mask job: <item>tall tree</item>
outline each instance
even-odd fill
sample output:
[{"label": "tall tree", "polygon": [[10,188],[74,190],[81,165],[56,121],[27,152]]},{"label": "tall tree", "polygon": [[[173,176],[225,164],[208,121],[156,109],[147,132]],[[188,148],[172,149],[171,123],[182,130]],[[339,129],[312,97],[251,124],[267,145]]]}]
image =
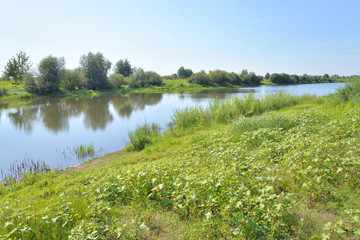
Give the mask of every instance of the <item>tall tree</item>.
[{"label": "tall tree", "polygon": [[120,60],[115,64],[115,68],[114,70],[115,74],[120,74],[126,77],[130,76],[133,72],[133,70],[131,66],[129,61],[126,59],[124,60]]},{"label": "tall tree", "polygon": [[111,63],[109,60],[105,59],[103,55],[100,53],[92,54],[94,53],[90,52],[86,55],[83,55],[80,60],[80,64],[83,69],[85,76],[87,80],[87,88],[90,89],[103,89],[108,87],[107,74],[109,70],[111,67]]},{"label": "tall tree", "polygon": [[179,68],[177,73],[178,77],[178,78],[185,79],[190,77],[193,73],[194,72],[190,69],[185,69],[183,66]]},{"label": "tall tree", "polygon": [[50,55],[50,56],[47,57],[41,60],[39,66],[39,90],[42,92],[50,92],[57,91],[59,88],[60,81],[61,81],[65,71],[65,60],[63,57],[59,58],[54,57]]},{"label": "tall tree", "polygon": [[14,57],[13,57],[8,61],[6,67],[5,65],[4,76],[8,79],[13,80],[18,84],[22,79],[25,73],[29,71],[32,65],[29,60],[29,58],[30,57],[26,56],[26,53],[21,51]]}]

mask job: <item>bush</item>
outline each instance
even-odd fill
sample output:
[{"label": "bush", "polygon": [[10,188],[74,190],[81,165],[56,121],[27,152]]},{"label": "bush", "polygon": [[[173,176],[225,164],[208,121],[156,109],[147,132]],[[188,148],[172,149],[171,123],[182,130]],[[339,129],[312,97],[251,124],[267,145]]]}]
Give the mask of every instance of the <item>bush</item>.
[{"label": "bush", "polygon": [[81,89],[85,88],[86,82],[85,74],[84,73],[82,69],[78,68],[77,69],[71,70],[66,69],[65,71],[64,78],[61,84],[62,88],[69,90],[74,90]]},{"label": "bush", "polygon": [[151,71],[148,71],[144,74],[146,74],[147,82],[147,84],[152,85],[160,86],[162,83],[162,79],[160,75],[155,72]]},{"label": "bush", "polygon": [[110,84],[112,88],[120,88],[123,86],[121,85],[125,85],[128,83],[125,81],[125,77],[121,74],[117,73],[110,75],[108,79],[109,83]]},{"label": "bush", "polygon": [[159,135],[160,133],[160,126],[154,123],[150,125],[146,124],[142,125],[136,128],[134,132],[129,133],[130,143],[131,146],[134,150],[139,151],[144,149],[146,145],[150,144],[153,140],[153,138]]},{"label": "bush", "polygon": [[338,89],[337,92],[330,96],[331,100],[335,101],[335,103],[345,103],[351,101],[356,102],[360,102],[360,78],[358,79],[353,80],[347,84],[343,87]]},{"label": "bush", "polygon": [[38,78],[37,73],[33,71],[34,72],[28,72],[23,75],[23,78],[24,84],[28,90],[28,91],[33,92],[39,92],[38,83]]},{"label": "bush", "polygon": [[144,87],[146,83],[146,75],[143,69],[141,68],[137,69],[135,69],[133,74],[129,76],[129,85],[131,88],[135,88]]},{"label": "bush", "polygon": [[206,84],[210,84],[211,82],[210,78],[209,77],[205,72],[206,71],[202,71],[198,73],[196,73],[191,75],[188,81],[190,83],[199,84],[203,85]]},{"label": "bush", "polygon": [[156,85],[160,86],[162,84],[162,80],[160,75],[155,72],[151,71],[143,72],[145,71],[141,68],[134,70],[134,74],[130,75],[129,80],[129,84],[131,88],[135,88],[144,87],[151,85]]},{"label": "bush", "polygon": [[232,76],[228,73],[225,71],[219,70],[215,70],[217,71],[212,71],[208,74],[211,82],[217,84],[224,85],[222,84],[230,83],[234,82],[233,76]]}]

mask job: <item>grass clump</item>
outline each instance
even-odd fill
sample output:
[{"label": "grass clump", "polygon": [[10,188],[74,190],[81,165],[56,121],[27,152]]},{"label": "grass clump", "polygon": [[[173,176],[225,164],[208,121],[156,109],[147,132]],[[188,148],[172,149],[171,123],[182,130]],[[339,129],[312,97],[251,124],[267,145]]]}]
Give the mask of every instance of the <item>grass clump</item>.
[{"label": "grass clump", "polygon": [[76,147],[75,150],[76,153],[79,158],[83,158],[89,156],[94,156],[95,152],[94,145],[92,144],[88,145],[81,145]]},{"label": "grass clump", "polygon": [[160,132],[160,125],[153,123],[151,125],[146,123],[142,125],[137,127],[134,131],[129,133],[128,135],[130,140],[130,145],[129,143],[128,149],[132,150],[139,151],[144,149],[146,145],[148,145],[152,143],[155,137],[159,136]]}]

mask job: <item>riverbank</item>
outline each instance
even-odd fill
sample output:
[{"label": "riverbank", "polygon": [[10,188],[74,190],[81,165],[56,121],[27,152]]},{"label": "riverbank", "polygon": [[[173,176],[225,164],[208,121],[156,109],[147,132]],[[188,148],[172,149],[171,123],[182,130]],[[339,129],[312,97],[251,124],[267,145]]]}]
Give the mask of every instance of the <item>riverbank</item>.
[{"label": "riverbank", "polygon": [[233,85],[229,84],[223,85],[218,85],[214,84],[210,85],[203,85],[188,83],[187,79],[179,79],[175,80],[163,80],[163,86],[152,86],[144,88],[130,88],[126,85],[119,89],[91,90],[72,90],[74,91],[63,90],[45,95],[40,95],[33,93],[29,93],[24,85],[16,85],[11,82],[4,81],[0,81],[0,102],[4,102],[14,100],[34,98],[45,97],[54,97],[58,98],[73,97],[90,97],[102,95],[115,94],[120,94],[124,95],[132,93],[188,93],[201,91],[206,90],[220,89],[227,88],[233,88],[244,87],[241,85]]},{"label": "riverbank", "polygon": [[347,103],[349,99],[343,101],[342,93],[335,96],[317,99],[310,97],[295,97],[286,95],[258,100],[249,97],[244,100],[229,100],[221,104],[214,104],[206,112],[198,108],[189,109],[176,113],[174,129],[158,136],[152,136],[151,141],[142,151],[123,150],[63,171],[34,175],[26,175],[23,180],[0,187],[0,227],[0,236],[4,238],[74,239],[97,238],[102,239],[131,238],[154,239],[199,239],[244,238],[257,239],[262,238],[322,239],[357,239],[360,235],[360,179],[360,163],[358,157],[360,153],[360,106],[355,102]]},{"label": "riverbank", "polygon": [[[202,91],[218,89],[235,88],[254,86],[255,85],[235,85],[227,83],[219,85],[219,84],[200,85],[200,84],[189,83],[187,79],[176,79],[174,80],[163,80],[163,84],[160,86],[153,86],[142,88],[131,88],[127,85],[123,85],[123,87],[119,89],[90,90],[85,90],[87,89],[68,91],[70,90],[60,90],[56,92],[43,95],[38,94],[29,92],[25,86],[21,84],[19,85],[13,84],[13,82],[5,81],[0,81],[0,102],[10,102],[15,100],[19,100],[39,98],[58,98],[77,97],[75,98],[84,97],[92,97],[96,96],[105,95],[116,94],[125,95],[133,93],[192,93]],[[261,81],[261,85],[268,85],[275,86],[278,85],[268,80]],[[344,82],[340,80],[334,82]]]}]

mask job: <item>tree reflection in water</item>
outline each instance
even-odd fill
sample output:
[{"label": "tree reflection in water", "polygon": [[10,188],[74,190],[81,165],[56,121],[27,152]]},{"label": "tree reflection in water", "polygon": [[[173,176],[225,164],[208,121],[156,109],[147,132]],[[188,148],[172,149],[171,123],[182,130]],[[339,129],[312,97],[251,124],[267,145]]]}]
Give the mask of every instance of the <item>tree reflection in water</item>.
[{"label": "tree reflection in water", "polygon": [[[63,131],[69,131],[69,117],[75,117],[84,116],[84,126],[93,130],[104,130],[108,124],[112,122],[114,118],[109,109],[111,105],[112,105],[120,117],[129,119],[133,111],[143,110],[148,105],[155,105],[161,101],[163,94],[159,93],[152,94],[132,94],[127,96],[117,95],[113,95],[101,96],[93,98],[83,98],[77,99],[73,98],[59,99],[55,98],[39,99],[29,102],[24,106],[13,109],[8,113],[8,117],[13,125],[17,128],[30,134],[33,130],[33,126],[36,121],[41,121],[46,128],[47,129],[55,133]],[[6,104],[5,105],[0,106],[0,114],[2,114],[1,108],[7,108]]]}]

